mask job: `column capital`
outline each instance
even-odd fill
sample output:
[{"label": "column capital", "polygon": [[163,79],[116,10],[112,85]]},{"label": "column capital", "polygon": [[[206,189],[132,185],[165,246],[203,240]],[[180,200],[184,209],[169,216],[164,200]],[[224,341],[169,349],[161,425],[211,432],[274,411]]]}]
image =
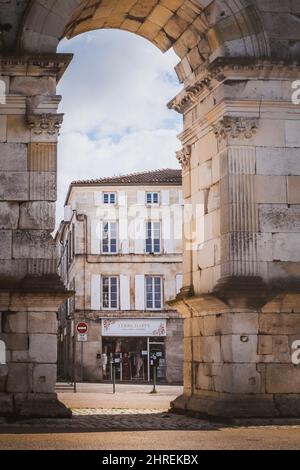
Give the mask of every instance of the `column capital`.
[{"label": "column capital", "polygon": [[238,117],[224,116],[221,120],[214,125],[213,126],[214,133],[219,143],[225,140],[229,137],[235,139],[233,138],[238,138],[251,139],[256,132],[259,126],[259,119],[255,118],[242,117]]}]

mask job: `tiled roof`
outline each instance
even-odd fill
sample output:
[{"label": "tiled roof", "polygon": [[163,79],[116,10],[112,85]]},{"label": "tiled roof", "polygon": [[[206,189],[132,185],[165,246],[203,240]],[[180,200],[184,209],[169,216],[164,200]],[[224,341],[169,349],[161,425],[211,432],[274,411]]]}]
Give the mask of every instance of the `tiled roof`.
[{"label": "tiled roof", "polygon": [[128,185],[158,185],[163,184],[170,185],[168,184],[181,185],[182,183],[182,174],[181,170],[177,169],[161,169],[159,170],[155,170],[142,172],[110,177],[106,177],[97,179],[85,180],[73,181],[71,185],[123,185],[121,184]]}]

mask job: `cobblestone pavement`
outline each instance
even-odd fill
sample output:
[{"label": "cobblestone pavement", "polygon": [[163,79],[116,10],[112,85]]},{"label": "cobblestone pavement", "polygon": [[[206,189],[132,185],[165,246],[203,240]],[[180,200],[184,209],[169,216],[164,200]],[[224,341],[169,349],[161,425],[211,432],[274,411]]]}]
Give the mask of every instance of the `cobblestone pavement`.
[{"label": "cobblestone pavement", "polygon": [[144,430],[195,430],[218,429],[217,423],[210,423],[206,421],[190,417],[172,414],[151,409],[138,410],[130,409],[74,409],[72,419],[33,419],[10,423],[5,420],[0,421],[0,432],[8,432],[19,429],[23,432],[27,430],[31,432],[40,428],[49,430],[53,429],[57,432],[62,431],[70,432],[78,430],[101,431]]},{"label": "cobblestone pavement", "polygon": [[179,431],[209,431],[231,429],[271,429],[284,429],[300,431],[300,423],[294,424],[291,422],[280,423],[275,421],[268,424],[267,422],[261,423],[258,422],[247,426],[246,422],[242,423],[237,423],[236,425],[212,422],[197,418],[184,415],[179,415],[166,412],[162,412],[154,409],[76,409],[73,412],[73,418],[67,419],[31,419],[15,422],[8,422],[4,419],[0,419],[0,434],[18,432],[39,432],[41,429],[46,432],[92,432],[125,431],[152,431],[156,430],[165,431],[170,431],[174,430]]}]

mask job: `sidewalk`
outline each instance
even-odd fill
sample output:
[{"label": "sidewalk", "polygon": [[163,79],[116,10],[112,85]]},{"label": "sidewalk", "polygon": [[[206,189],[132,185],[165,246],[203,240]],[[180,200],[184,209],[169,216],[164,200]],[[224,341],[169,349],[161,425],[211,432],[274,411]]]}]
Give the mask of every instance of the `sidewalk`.
[{"label": "sidewalk", "polygon": [[77,385],[77,393],[73,393],[72,389],[68,390],[60,391],[62,384],[58,384],[57,392],[59,400],[64,403],[67,407],[74,409],[136,409],[153,409],[161,411],[165,411],[169,409],[171,400],[172,401],[183,392],[183,387],[179,386],[157,385],[157,394],[151,394],[152,384],[116,384],[116,395],[113,394],[113,388],[112,384],[99,384],[81,383]]}]

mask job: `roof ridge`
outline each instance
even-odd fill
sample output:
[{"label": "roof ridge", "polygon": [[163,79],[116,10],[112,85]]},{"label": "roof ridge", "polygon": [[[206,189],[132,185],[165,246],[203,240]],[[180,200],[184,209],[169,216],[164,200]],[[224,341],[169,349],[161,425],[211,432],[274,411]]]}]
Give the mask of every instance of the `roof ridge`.
[{"label": "roof ridge", "polygon": [[[71,185],[82,184],[90,184],[97,183],[95,184],[107,183],[111,182],[112,183],[123,183],[127,180],[133,178],[138,178],[146,175],[155,177],[155,175],[164,177],[169,180],[173,178],[181,178],[181,170],[174,168],[161,168],[163,169],[158,169],[139,171],[131,173],[124,174],[92,179],[84,180],[76,180],[71,182]],[[175,175],[165,174],[169,172],[173,173]]]}]

